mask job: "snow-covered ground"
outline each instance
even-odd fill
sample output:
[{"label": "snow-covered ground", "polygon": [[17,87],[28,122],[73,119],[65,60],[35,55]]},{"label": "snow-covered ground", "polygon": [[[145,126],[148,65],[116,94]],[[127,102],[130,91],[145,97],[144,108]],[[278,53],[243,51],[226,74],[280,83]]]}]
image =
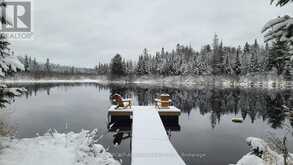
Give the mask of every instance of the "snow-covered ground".
[{"label": "snow-covered ground", "polygon": [[34,138],[14,139],[7,137],[0,137],[0,164],[3,165],[66,165],[121,165],[117,160],[116,161],[110,153],[106,151],[104,147],[95,141],[96,131],[88,132],[90,131],[83,131],[79,133],[74,133],[72,132],[67,134],[54,132],[48,133],[43,136],[39,136]]},{"label": "snow-covered ground", "polygon": [[[272,150],[268,144],[263,140],[259,138],[252,137],[248,137],[246,140],[252,151],[242,157],[237,163],[236,165],[284,165],[284,159],[282,154],[277,153],[277,152]],[[287,160],[287,164],[289,165],[293,165],[293,154],[289,153],[288,159]],[[257,151],[261,153],[259,156],[255,155],[254,151]]]},{"label": "snow-covered ground", "polygon": [[212,86],[214,85],[219,87],[228,88],[234,87],[247,88],[263,88],[267,89],[280,88],[292,88],[293,86],[293,81],[286,81],[282,78],[274,75],[262,75],[264,76],[256,75],[249,75],[245,76],[237,77],[215,76],[183,76],[161,77],[151,77],[147,76],[139,77],[133,80],[133,83],[137,84],[141,84],[158,85],[170,87],[183,87],[206,86]]}]

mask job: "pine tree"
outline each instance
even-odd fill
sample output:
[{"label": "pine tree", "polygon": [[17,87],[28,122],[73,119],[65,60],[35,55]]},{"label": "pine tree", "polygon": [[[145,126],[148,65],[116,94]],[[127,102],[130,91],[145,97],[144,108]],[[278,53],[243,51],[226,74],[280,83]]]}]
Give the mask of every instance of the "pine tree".
[{"label": "pine tree", "polygon": [[[13,51],[10,50],[9,46],[10,44],[3,33],[0,33],[0,77],[4,78],[7,74],[10,74],[17,71],[24,70],[24,67],[17,57],[14,56]],[[14,89],[10,90],[6,85],[1,85],[0,92],[0,107],[5,107],[5,103],[9,103],[9,98],[11,99],[12,97],[17,95],[17,94]],[[9,21],[3,15],[0,17],[1,21],[0,19],[2,25],[7,24]],[[3,1],[0,2],[0,7],[3,11],[7,4]],[[18,94],[23,93],[23,89],[18,89]]]},{"label": "pine tree", "polygon": [[230,60],[229,62],[229,57],[230,56],[226,55],[225,66],[225,74],[231,74],[232,70],[231,69]]},{"label": "pine tree", "polygon": [[39,67],[37,62],[36,59],[37,58],[34,58],[32,63],[32,67],[34,72],[38,72],[39,71]]},{"label": "pine tree", "polygon": [[24,70],[24,67],[22,63],[18,60],[16,56],[14,56],[14,52],[10,50],[9,46],[10,44],[7,40],[4,34],[2,33],[0,33],[0,75],[1,77],[5,77],[8,74],[12,74],[10,73],[16,72],[20,70]]},{"label": "pine tree", "polygon": [[111,74],[115,76],[123,76],[125,74],[124,69],[123,63],[122,62],[122,58],[120,54],[117,54],[112,58],[111,63]]},{"label": "pine tree", "polygon": [[250,54],[250,45],[246,42],[243,49],[242,60],[242,64],[241,62],[242,68],[242,73],[245,74],[248,72],[249,65],[248,58]]},{"label": "pine tree", "polygon": [[[293,18],[287,15],[286,15],[282,17],[280,17],[280,16],[267,22],[262,29],[262,33],[264,33],[264,38],[265,42],[268,42],[272,40],[275,41],[279,40],[282,41],[286,41],[289,46],[290,52],[290,58],[293,58]],[[293,0],[271,0],[271,4],[275,3],[274,4],[281,7],[289,3],[289,2],[293,2]]]},{"label": "pine tree", "polygon": [[251,55],[251,57],[249,65],[249,72],[257,72],[258,70],[258,63],[256,55],[257,57],[257,53],[255,52],[254,51]]},{"label": "pine tree", "polygon": [[132,61],[125,61],[125,74],[128,75],[132,74],[133,70],[133,68]]},{"label": "pine tree", "polygon": [[271,47],[269,58],[269,63],[268,65],[270,69],[273,67],[275,67],[277,69],[277,73],[278,75],[282,74],[285,66],[286,61],[290,59],[289,52],[289,48],[286,41],[282,41],[278,40],[274,42],[273,41],[272,49]]},{"label": "pine tree", "polygon": [[224,56],[223,43],[221,42],[219,46],[217,61],[218,73],[221,74],[224,72],[224,60],[225,60]]},{"label": "pine tree", "polygon": [[[290,2],[292,2],[292,0],[270,0],[272,5],[274,2],[277,7],[278,6],[283,6],[289,3]],[[275,3],[275,2],[276,2],[277,3]]]},{"label": "pine tree", "polygon": [[27,72],[29,69],[29,60],[27,55],[25,55],[24,64],[24,70]]},{"label": "pine tree", "polygon": [[75,69],[73,65],[70,70],[70,73],[73,75],[75,73]]},{"label": "pine tree", "polygon": [[28,61],[29,66],[29,70],[30,72],[33,68],[32,67],[32,59],[30,55]]},{"label": "pine tree", "polygon": [[258,60],[259,48],[260,50],[258,43],[256,39],[255,40],[255,41],[251,49],[249,50],[251,55],[250,57],[249,68],[248,67],[249,71],[250,72],[257,72],[259,69]]},{"label": "pine tree", "polygon": [[[105,75],[109,73],[109,65],[107,64],[103,64],[99,63],[97,67],[96,65],[96,70],[97,74],[101,75]],[[76,68],[75,69],[76,71]]]},{"label": "pine tree", "polygon": [[49,58],[47,58],[46,61],[45,66],[46,72],[50,73],[49,72],[51,71]]},{"label": "pine tree", "polygon": [[285,64],[285,68],[284,75],[285,80],[289,81],[292,80],[291,69],[292,68],[290,64],[290,62],[288,62]]},{"label": "pine tree", "polygon": [[241,68],[240,57],[239,57],[241,49],[240,46],[239,46],[236,52],[236,57],[234,67],[234,71],[236,75],[240,75],[241,73]]},{"label": "pine tree", "polygon": [[212,73],[215,74],[222,74],[224,71],[224,56],[223,45],[222,41],[219,45],[219,40],[217,35],[215,34],[213,41],[213,52],[212,65],[211,63],[212,67]]},{"label": "pine tree", "polygon": [[214,35],[213,44],[213,52],[211,64],[212,68],[212,73],[215,74],[217,73],[216,69],[217,70],[216,64],[217,66],[216,57],[218,54],[219,40],[217,34]]},{"label": "pine tree", "polygon": [[270,50],[268,42],[267,44],[266,42],[265,47],[263,51],[263,57],[264,55],[263,59],[263,63],[262,70],[260,71],[265,71],[269,70],[269,65],[268,67],[269,63],[269,58]]},{"label": "pine tree", "polygon": [[254,66],[256,66],[256,70],[260,69],[258,67],[258,56],[260,53],[260,47],[257,41],[257,40],[256,38],[253,46],[253,50],[255,61],[254,61],[256,65]]},{"label": "pine tree", "polygon": [[254,42],[252,54],[250,60],[250,70],[251,72],[255,72],[259,71],[260,67],[259,69],[259,65],[258,56],[260,52],[260,48],[258,44],[257,40],[256,38]]},{"label": "pine tree", "polygon": [[144,63],[143,59],[144,61],[143,56],[139,56],[139,59],[136,66],[136,74],[141,75],[145,74],[144,67]]},{"label": "pine tree", "polygon": [[213,40],[213,50],[216,51],[219,47],[219,41],[218,36],[219,35],[215,34]]},{"label": "pine tree", "polygon": [[144,63],[143,61],[144,74],[150,74],[151,72],[151,59],[147,49],[145,48],[143,51],[143,57],[144,61],[143,59]]}]

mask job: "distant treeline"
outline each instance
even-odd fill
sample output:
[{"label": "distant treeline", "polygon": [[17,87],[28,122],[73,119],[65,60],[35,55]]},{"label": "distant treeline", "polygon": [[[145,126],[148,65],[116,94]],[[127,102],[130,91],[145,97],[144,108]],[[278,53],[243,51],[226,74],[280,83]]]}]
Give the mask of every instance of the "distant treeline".
[{"label": "distant treeline", "polygon": [[226,46],[219,39],[215,34],[212,44],[208,44],[204,46],[198,51],[194,50],[190,45],[188,46],[177,44],[175,49],[168,51],[163,48],[154,54],[150,54],[147,49],[144,49],[142,53],[136,61],[132,60],[125,60],[120,54],[116,54],[112,59],[110,63],[100,63],[94,68],[82,68],[71,66],[60,65],[51,63],[49,59],[44,62],[38,62],[34,57],[33,59],[29,56],[19,57],[20,60],[24,65],[26,71],[20,74],[37,77],[56,76],[72,76],[79,75],[81,76],[104,75],[112,77],[127,76],[161,75],[166,76],[204,75],[222,75],[239,76],[251,74],[261,74],[269,72],[281,75],[287,80],[291,80],[292,64],[288,44],[284,41],[277,40],[270,44],[260,45],[256,39],[253,43],[245,43],[245,45],[236,47]]},{"label": "distant treeline", "polygon": [[49,58],[46,59],[46,62],[40,62],[36,60],[37,59],[26,55],[27,56],[22,57],[18,57],[21,62],[23,63],[25,70],[24,72],[18,74],[23,75],[24,75],[36,77],[42,77],[61,76],[65,76],[84,75],[96,75],[97,73],[95,69],[93,68],[85,68],[70,66],[62,65],[51,63]]},{"label": "distant treeline", "polygon": [[291,79],[291,73],[292,63],[289,59],[289,49],[286,43],[281,41],[276,41],[271,44],[267,44],[264,46],[260,45],[256,39],[253,44],[246,43],[245,45],[236,47],[224,46],[222,41],[219,40],[217,35],[215,35],[212,44],[209,44],[202,47],[200,51],[196,51],[190,46],[186,46],[177,44],[176,49],[171,50],[170,52],[165,50],[164,48],[153,55],[149,53],[147,49],[144,49],[137,62],[123,59],[120,54],[115,55],[109,64],[99,64],[96,68],[98,74],[103,75],[114,75],[118,76],[133,75],[162,75],[166,76],[181,75],[245,75],[249,74],[267,72],[271,71],[279,75],[283,75],[287,79]]}]

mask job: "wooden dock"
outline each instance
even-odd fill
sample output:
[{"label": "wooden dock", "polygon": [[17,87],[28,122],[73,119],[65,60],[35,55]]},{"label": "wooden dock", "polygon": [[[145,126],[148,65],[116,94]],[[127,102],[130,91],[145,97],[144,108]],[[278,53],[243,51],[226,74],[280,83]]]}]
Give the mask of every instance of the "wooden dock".
[{"label": "wooden dock", "polygon": [[131,157],[132,155],[131,164],[134,165],[160,165],[164,164],[169,165],[186,165],[182,159],[177,152],[171,143],[167,134],[164,126],[162,121],[166,119],[171,119],[175,125],[178,124],[178,117],[181,112],[177,107],[171,106],[165,109],[160,109],[154,106],[134,106],[130,109],[115,109],[115,106],[112,106],[109,110],[109,116],[116,120],[115,125],[119,122],[130,121],[132,124],[132,130]]},{"label": "wooden dock", "polygon": [[108,124],[116,123],[115,124],[115,126],[122,125],[132,125],[132,121],[133,113],[134,110],[150,110],[158,112],[165,126],[166,126],[166,123],[171,124],[177,123],[177,125],[179,121],[179,117],[181,113],[180,109],[177,108],[173,106],[168,107],[170,108],[164,109],[160,109],[154,106],[132,106],[132,108],[126,108],[115,109],[116,106],[111,106],[109,110],[108,111]]},{"label": "wooden dock", "polygon": [[146,108],[137,108],[139,109],[134,108],[133,111],[132,134],[132,154],[131,165],[160,165],[164,164],[169,165],[186,165],[182,159],[177,152],[169,140],[169,139],[159,115],[159,112],[154,109]]},{"label": "wooden dock", "polygon": [[132,106],[132,108],[128,108],[124,109],[125,108],[115,109],[116,106],[111,106],[109,110],[108,109],[109,115],[114,116],[130,116],[132,115],[134,110],[154,110],[158,112],[160,116],[179,116],[181,112],[180,109],[177,108],[173,106],[171,106],[168,108],[164,109],[155,107],[156,106]]}]

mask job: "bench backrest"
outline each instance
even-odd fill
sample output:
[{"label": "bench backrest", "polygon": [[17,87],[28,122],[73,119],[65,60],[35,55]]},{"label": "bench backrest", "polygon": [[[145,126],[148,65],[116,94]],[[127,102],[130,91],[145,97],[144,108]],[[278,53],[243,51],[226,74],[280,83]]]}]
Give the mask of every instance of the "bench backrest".
[{"label": "bench backrest", "polygon": [[123,107],[124,106],[123,101],[123,97],[122,96],[118,94],[114,94],[112,97],[112,98],[118,105]]},{"label": "bench backrest", "polygon": [[170,99],[170,95],[166,94],[162,94],[160,97],[160,100],[163,101],[169,101]]}]

